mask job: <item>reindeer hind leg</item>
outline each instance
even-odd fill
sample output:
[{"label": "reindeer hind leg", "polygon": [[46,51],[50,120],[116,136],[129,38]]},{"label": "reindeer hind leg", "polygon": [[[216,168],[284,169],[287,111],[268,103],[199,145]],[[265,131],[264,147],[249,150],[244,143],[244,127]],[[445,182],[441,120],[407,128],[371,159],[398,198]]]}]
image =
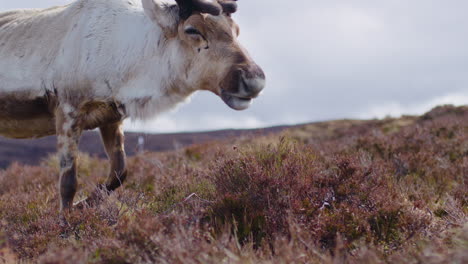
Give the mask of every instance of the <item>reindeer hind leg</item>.
[{"label": "reindeer hind leg", "polygon": [[73,201],[77,188],[77,180],[76,175],[77,173],[76,160],[78,153],[78,145],[82,130],[79,126],[75,113],[74,108],[67,104],[59,106],[56,110],[56,116],[57,146],[60,163],[59,194],[60,192],[60,214],[62,219],[65,220],[64,214],[71,209]]}]

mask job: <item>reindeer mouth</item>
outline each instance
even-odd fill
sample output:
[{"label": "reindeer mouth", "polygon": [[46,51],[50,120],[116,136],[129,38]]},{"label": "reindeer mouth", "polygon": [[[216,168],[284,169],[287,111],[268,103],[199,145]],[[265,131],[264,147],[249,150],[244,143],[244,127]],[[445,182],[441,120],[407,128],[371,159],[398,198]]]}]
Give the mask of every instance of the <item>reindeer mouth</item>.
[{"label": "reindeer mouth", "polygon": [[246,97],[242,97],[226,92],[223,90],[220,97],[221,97],[224,102],[231,108],[235,110],[244,110],[250,107],[251,103],[252,105],[253,98]]}]

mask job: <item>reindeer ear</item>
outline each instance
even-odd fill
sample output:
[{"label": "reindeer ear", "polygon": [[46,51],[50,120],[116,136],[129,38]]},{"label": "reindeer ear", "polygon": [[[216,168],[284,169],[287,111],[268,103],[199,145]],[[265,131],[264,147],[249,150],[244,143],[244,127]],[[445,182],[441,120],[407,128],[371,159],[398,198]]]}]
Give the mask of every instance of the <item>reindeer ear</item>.
[{"label": "reindeer ear", "polygon": [[176,8],[172,8],[171,6],[165,5],[159,2],[159,0],[142,0],[142,5],[145,13],[149,18],[160,26],[166,34],[173,33],[177,31],[178,18]]},{"label": "reindeer ear", "polygon": [[145,14],[150,18],[155,21],[159,11],[160,7],[161,6],[158,6],[154,0],[142,0],[142,4]]}]

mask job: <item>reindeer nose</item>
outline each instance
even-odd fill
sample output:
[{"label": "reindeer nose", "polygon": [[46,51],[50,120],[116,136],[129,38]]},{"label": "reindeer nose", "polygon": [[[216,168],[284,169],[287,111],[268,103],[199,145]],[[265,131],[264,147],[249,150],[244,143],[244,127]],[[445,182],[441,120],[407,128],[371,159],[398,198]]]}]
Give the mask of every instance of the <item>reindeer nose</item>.
[{"label": "reindeer nose", "polygon": [[259,66],[255,65],[255,67],[253,67],[247,71],[243,71],[241,76],[242,84],[244,88],[245,93],[249,94],[249,97],[254,98],[258,96],[264,88],[266,83],[266,80],[265,75],[263,71]]}]

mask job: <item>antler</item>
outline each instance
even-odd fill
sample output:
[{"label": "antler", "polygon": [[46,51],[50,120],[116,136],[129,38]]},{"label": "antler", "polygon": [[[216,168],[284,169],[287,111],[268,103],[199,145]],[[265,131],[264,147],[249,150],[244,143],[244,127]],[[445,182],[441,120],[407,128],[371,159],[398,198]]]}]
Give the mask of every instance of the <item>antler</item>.
[{"label": "antler", "polygon": [[223,10],[224,13],[229,14],[235,13],[237,10],[237,5],[236,1],[238,0],[218,0],[218,2],[221,6]]},{"label": "antler", "polygon": [[220,5],[219,5],[215,2],[210,2],[206,0],[176,0],[177,4],[179,7],[179,14],[182,19],[186,19],[195,12],[206,13],[216,16],[220,15],[222,10],[221,9]]},{"label": "antler", "polygon": [[237,11],[237,5],[236,0],[219,0],[211,2],[207,0],[176,0],[177,4],[179,7],[179,14],[182,19],[186,19],[195,12],[205,13],[210,14],[216,16],[220,15],[222,11],[227,14],[231,14]]}]

